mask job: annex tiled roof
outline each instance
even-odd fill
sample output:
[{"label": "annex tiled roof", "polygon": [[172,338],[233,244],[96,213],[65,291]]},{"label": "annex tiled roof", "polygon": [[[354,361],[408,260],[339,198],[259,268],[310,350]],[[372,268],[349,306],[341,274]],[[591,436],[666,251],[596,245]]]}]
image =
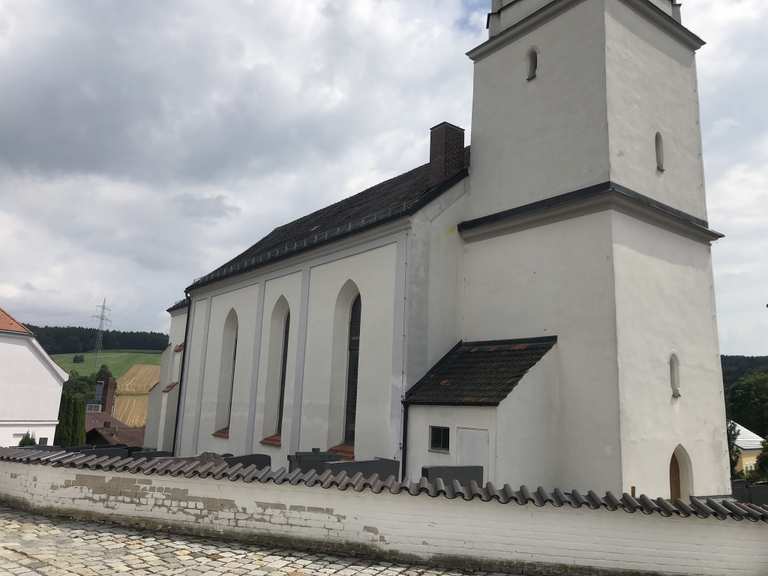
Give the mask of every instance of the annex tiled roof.
[{"label": "annex tiled roof", "polygon": [[[193,289],[215,281],[242,273],[295,254],[362,231],[413,213],[466,177],[466,169],[436,185],[430,185],[430,164],[425,164],[374,186],[352,196],[275,229],[268,235],[239,255],[210,273],[196,280],[189,288]],[[465,150],[467,166],[469,162],[469,146]]]},{"label": "annex tiled roof", "polygon": [[103,412],[86,413],[86,434],[91,433],[98,433],[105,442],[111,445],[122,444],[129,446],[142,446],[145,432],[145,427],[131,427],[114,417]]},{"label": "annex tiled roof", "polygon": [[7,332],[28,335],[32,335],[32,333],[22,324],[17,321],[4,310],[0,307],[0,332]]},{"label": "annex tiled roof", "polygon": [[634,497],[626,493],[620,496],[608,492],[602,497],[591,491],[583,494],[575,490],[567,492],[557,489],[550,492],[540,487],[534,490],[524,486],[514,490],[509,484],[497,488],[491,481],[482,486],[473,481],[466,487],[457,481],[445,482],[439,478],[431,482],[423,477],[419,482],[401,483],[393,476],[383,479],[375,474],[367,477],[360,473],[350,476],[344,471],[334,474],[329,470],[319,475],[314,471],[259,468],[255,465],[233,464],[206,458],[159,458],[109,456],[75,452],[18,448],[0,448],[0,461],[81,469],[110,471],[137,474],[236,481],[247,483],[266,483],[294,485],[361,492],[400,494],[492,502],[510,504],[594,509],[670,517],[746,521],[768,523],[768,506],[739,502],[728,499],[691,497],[688,502],[678,499],[672,501],[660,498],[653,499],[643,495]]},{"label": "annex tiled roof", "polygon": [[474,342],[460,342],[429,370],[425,376],[407,392],[405,402],[409,404],[430,405],[451,405],[494,406],[499,404],[514,388],[525,374],[555,345],[558,338],[552,337]]}]

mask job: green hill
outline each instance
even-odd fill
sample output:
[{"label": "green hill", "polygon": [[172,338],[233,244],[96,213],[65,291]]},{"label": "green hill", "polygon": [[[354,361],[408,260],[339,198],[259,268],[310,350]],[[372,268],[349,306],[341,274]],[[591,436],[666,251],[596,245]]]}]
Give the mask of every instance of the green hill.
[{"label": "green hill", "polygon": [[101,353],[99,359],[94,352],[83,353],[84,363],[73,364],[74,354],[56,354],[51,357],[67,372],[74,370],[83,375],[88,375],[97,372],[101,364],[106,364],[115,378],[120,378],[133,364],[149,364],[160,365],[161,352],[150,350],[106,350]]}]

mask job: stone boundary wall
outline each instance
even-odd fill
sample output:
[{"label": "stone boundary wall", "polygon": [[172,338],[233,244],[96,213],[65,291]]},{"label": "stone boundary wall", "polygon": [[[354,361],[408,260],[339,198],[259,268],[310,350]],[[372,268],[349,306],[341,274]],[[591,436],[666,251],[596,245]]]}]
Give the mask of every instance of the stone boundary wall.
[{"label": "stone boundary wall", "polygon": [[424,495],[360,492],[302,485],[246,483],[210,478],[187,478],[0,462],[0,500],[37,511],[196,534],[283,544],[291,546],[422,561],[454,567],[474,567],[528,574],[553,574],[647,573],[763,576],[768,573],[768,531],[764,522],[672,517],[601,509],[505,504],[492,501],[434,498]]}]

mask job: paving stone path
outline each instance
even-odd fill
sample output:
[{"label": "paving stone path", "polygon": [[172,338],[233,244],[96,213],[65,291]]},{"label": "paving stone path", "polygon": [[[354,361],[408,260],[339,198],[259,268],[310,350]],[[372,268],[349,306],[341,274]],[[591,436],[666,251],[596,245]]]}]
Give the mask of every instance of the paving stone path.
[{"label": "paving stone path", "polygon": [[[398,564],[293,551],[123,528],[110,525],[53,519],[0,507],[0,575],[27,576],[37,575],[54,576],[100,576],[126,573],[133,576],[168,575],[201,576],[248,575],[293,576],[318,575],[360,576],[467,576],[467,573]],[[488,573],[476,573],[472,576],[480,576]]]}]

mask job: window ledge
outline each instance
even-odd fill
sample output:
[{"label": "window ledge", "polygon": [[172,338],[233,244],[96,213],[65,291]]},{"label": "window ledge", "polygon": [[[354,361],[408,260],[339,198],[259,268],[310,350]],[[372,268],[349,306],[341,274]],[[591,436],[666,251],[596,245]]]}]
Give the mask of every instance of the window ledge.
[{"label": "window ledge", "polygon": [[263,445],[278,447],[281,447],[281,434],[276,434],[271,436],[266,437],[259,442]]},{"label": "window ledge", "polygon": [[427,452],[434,453],[444,455],[450,455],[450,450],[435,449],[431,448],[427,450],[429,451]]},{"label": "window ledge", "polygon": [[223,439],[228,439],[229,437],[229,427],[227,427],[212,433],[212,436]]}]

